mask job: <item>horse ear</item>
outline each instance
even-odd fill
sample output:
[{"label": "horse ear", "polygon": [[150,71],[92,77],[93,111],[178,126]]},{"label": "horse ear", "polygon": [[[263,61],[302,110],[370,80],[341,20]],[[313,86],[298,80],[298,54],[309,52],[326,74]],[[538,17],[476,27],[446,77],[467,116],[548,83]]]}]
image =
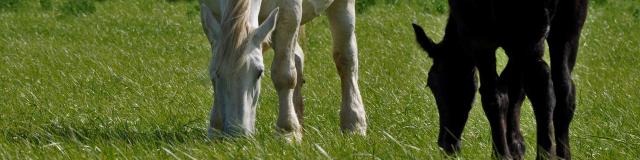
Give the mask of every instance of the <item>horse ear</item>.
[{"label": "horse ear", "polygon": [[207,4],[201,3],[200,4],[200,10],[201,16],[202,26],[207,37],[210,43],[213,44],[214,40],[218,40],[219,39],[221,35],[221,31],[220,30],[221,28],[219,23],[215,18],[212,13],[212,10],[205,5]]},{"label": "horse ear", "polygon": [[417,41],[424,50],[428,53],[430,57],[434,57],[436,45],[426,34],[424,31],[424,29],[420,26],[414,23],[412,25],[415,33],[416,39]]},{"label": "horse ear", "polygon": [[267,39],[268,39],[271,33],[275,28],[279,11],[279,8],[277,8],[272,11],[271,12],[265,21],[255,30],[255,34],[253,38],[253,42],[259,45]]}]

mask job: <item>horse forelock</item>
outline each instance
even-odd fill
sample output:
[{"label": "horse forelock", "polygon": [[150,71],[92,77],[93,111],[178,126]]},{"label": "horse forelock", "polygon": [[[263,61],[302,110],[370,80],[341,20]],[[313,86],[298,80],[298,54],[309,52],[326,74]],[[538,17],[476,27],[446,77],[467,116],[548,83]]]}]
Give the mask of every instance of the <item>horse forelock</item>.
[{"label": "horse forelock", "polygon": [[249,37],[249,28],[248,22],[250,15],[250,0],[230,0],[223,4],[223,12],[221,18],[221,27],[222,37],[218,45],[220,45],[217,52],[218,65],[222,65],[222,62],[241,63],[242,59],[242,53],[244,49],[248,42],[246,39]]}]

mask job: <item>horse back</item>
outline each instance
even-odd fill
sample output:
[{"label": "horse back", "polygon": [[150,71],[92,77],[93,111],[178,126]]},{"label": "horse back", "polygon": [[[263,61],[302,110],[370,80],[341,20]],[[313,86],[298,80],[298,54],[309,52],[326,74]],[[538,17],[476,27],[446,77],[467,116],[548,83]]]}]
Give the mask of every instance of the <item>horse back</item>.
[{"label": "horse back", "polygon": [[548,31],[551,20],[555,12],[558,0],[460,0],[449,0],[450,8],[450,18],[454,20],[459,36],[469,39],[488,42],[502,43],[524,38],[529,39],[537,39],[545,36]]}]

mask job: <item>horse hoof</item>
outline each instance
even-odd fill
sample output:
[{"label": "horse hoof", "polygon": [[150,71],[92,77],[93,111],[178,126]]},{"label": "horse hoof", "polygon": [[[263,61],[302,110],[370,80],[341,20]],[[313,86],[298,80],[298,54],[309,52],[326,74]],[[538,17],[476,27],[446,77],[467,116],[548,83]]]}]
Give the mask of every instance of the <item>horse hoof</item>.
[{"label": "horse hoof", "polygon": [[207,138],[211,140],[222,139],[224,136],[224,134],[220,131],[214,128],[208,128],[208,131]]},{"label": "horse hoof", "polygon": [[288,132],[284,131],[278,131],[277,134],[277,136],[285,140],[287,143],[292,144],[300,144],[302,141],[302,132],[300,131],[294,131]]},{"label": "horse hoof", "polygon": [[524,156],[526,148],[524,142],[519,142],[515,144],[510,145],[511,153],[514,159],[524,159]]},{"label": "horse hoof", "polygon": [[356,135],[366,136],[367,125],[366,120],[365,114],[363,110],[361,111],[345,110],[341,110],[341,117],[340,121],[341,131],[344,133]]},{"label": "horse hoof", "polygon": [[364,125],[354,125],[357,126],[365,126],[363,127],[342,127],[342,132],[346,134],[353,135],[366,136],[366,124]]}]

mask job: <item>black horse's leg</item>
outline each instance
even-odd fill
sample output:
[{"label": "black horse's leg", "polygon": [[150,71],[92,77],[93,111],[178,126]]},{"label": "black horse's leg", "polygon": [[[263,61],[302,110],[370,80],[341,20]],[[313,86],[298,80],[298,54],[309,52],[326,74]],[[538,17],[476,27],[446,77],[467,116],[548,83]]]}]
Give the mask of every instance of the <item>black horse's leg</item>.
[{"label": "black horse's leg", "polygon": [[557,101],[554,113],[554,124],[557,148],[556,152],[560,158],[571,159],[569,140],[569,126],[573,116],[576,107],[575,100],[575,88],[571,75],[576,59],[578,49],[580,34],[583,25],[587,14],[587,0],[580,0],[578,1],[560,1],[555,17],[552,22],[550,33],[548,38],[548,42],[550,50],[551,66],[552,79],[554,84],[554,89]]},{"label": "black horse's leg", "polygon": [[496,70],[496,64],[495,49],[491,50],[486,50],[475,52],[476,65],[480,74],[480,93],[484,111],[489,121],[491,129],[495,155],[500,159],[511,159],[508,145],[506,138],[506,119],[505,114],[507,110],[508,98],[506,94],[506,87],[499,82],[498,76]]},{"label": "black horse's leg", "polygon": [[537,131],[537,140],[538,148],[537,159],[550,159],[554,154],[555,150],[553,149],[554,137],[552,117],[553,115],[553,109],[555,106],[555,98],[553,90],[553,85],[548,65],[542,58],[544,51],[544,40],[539,40],[538,42],[530,43],[517,43],[515,46],[505,47],[507,53],[511,59],[516,60],[516,64],[521,66],[523,70],[523,82],[525,91],[531,102],[536,119]]},{"label": "black horse's leg", "polygon": [[522,87],[522,73],[520,68],[515,64],[516,62],[510,60],[500,76],[502,83],[506,83],[508,86],[508,91],[509,103],[506,117],[507,119],[507,140],[509,145],[510,153],[514,159],[523,159],[526,149],[523,136],[520,130],[520,110],[523,101],[525,97],[524,91]]}]

